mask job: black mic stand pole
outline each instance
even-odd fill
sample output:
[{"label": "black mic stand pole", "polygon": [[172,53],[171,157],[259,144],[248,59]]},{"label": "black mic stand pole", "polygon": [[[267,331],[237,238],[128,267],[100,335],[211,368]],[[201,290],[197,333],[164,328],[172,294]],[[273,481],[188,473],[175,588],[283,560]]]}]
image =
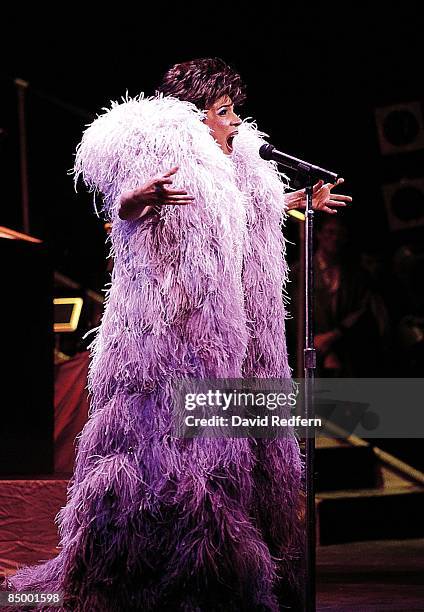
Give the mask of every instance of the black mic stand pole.
[{"label": "black mic stand pole", "polygon": [[[321,179],[326,182],[336,183],[338,175],[332,172],[276,150],[274,146],[269,144],[263,144],[259,152],[261,158],[268,160],[273,160],[289,169],[297,173],[296,182],[306,184],[305,192],[306,198],[304,252],[304,324],[304,349],[303,353],[304,375],[304,411],[308,424],[314,417],[314,408],[313,397],[316,362],[316,354],[314,346],[314,299],[313,237],[314,223],[313,196],[313,189],[314,181]],[[305,493],[306,497],[305,520],[305,538],[304,542],[305,560],[304,564],[305,586],[303,593],[302,612],[316,612],[316,546],[315,493],[315,428],[308,425],[305,429]]]},{"label": "black mic stand pole", "polygon": [[[314,304],[314,261],[313,257],[314,225],[313,194],[313,185],[316,178],[313,170],[302,175],[306,178],[306,200],[304,246],[304,329],[305,330],[303,359],[304,365],[304,412],[308,423],[315,418],[314,397],[314,384],[316,364],[316,353],[314,345],[314,323],[315,319]],[[308,424],[305,430],[305,493],[306,497],[305,520],[306,525],[305,536],[305,583],[303,607],[303,612],[315,612],[316,608],[316,525],[315,502],[315,427]],[[320,177],[336,183],[337,174],[320,169]]]},{"label": "black mic stand pole", "polygon": [[[305,272],[304,281],[305,286],[304,317],[305,330],[304,345],[304,403],[305,419],[314,419],[313,391],[316,363],[316,354],[314,346],[314,282],[313,249],[314,212],[312,204],[313,184],[313,177],[309,175],[306,190],[305,232],[304,249],[304,268]],[[305,493],[306,497],[305,520],[306,526],[305,539],[305,584],[303,608],[304,612],[314,612],[316,608],[316,531],[315,508],[315,430],[308,425],[306,429],[305,448]]]}]

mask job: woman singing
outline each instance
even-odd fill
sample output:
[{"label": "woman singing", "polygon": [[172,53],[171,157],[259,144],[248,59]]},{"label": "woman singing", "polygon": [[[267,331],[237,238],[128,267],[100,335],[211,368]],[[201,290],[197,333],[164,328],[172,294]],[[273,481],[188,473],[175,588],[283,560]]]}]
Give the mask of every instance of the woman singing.
[{"label": "woman singing", "polygon": [[[101,324],[92,343],[89,382],[91,401],[90,417],[78,439],[77,454],[66,506],[59,512],[60,555],[44,564],[20,569],[7,583],[13,590],[62,591],[65,609],[76,611],[127,612],[131,610],[279,610],[278,596],[285,590],[301,588],[302,508],[301,494],[302,460],[296,437],[178,437],[173,428],[175,382],[181,379],[290,379],[285,336],[284,286],[288,278],[282,225],[288,208],[304,206],[304,192],[285,193],[286,186],[274,163],[260,159],[258,151],[264,141],[253,123],[242,122],[234,110],[245,98],[241,77],[219,59],[204,59],[178,64],[167,72],[154,98],[127,99],[115,104],[88,127],[77,150],[74,175],[103,196],[103,211],[112,223],[110,238],[114,264]],[[315,185],[313,207],[332,213],[351,198],[331,193],[334,185]]]}]

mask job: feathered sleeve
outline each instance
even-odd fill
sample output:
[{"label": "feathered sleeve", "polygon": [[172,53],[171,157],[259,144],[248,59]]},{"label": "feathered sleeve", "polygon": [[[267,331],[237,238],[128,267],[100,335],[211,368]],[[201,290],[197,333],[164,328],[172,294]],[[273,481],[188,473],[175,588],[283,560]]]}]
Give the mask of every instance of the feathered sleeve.
[{"label": "feathered sleeve", "polygon": [[[223,264],[237,278],[236,268],[239,262],[245,228],[245,197],[237,188],[234,166],[230,157],[225,155],[202,120],[204,116],[193,104],[168,97],[145,98],[141,97],[113,104],[87,128],[78,147],[75,162],[75,182],[80,175],[91,190],[101,193],[103,198],[103,212],[114,223],[110,235],[111,255],[114,260],[113,282],[122,277],[128,283],[136,279],[148,286],[157,283],[163,293],[178,285],[178,291],[184,290],[190,303],[200,303],[213,284],[222,282],[222,273],[218,271]],[[137,187],[156,175],[168,170],[173,166],[180,167],[174,178],[173,187],[186,190],[195,199],[191,205],[160,206],[157,214],[147,222],[121,220],[118,215],[121,193]],[[167,309],[178,309],[178,301],[165,303]],[[158,320],[157,306],[151,317]]]},{"label": "feathered sleeve", "polygon": [[[74,169],[75,186],[80,176],[91,191],[101,194],[103,201],[102,210],[106,217],[112,220],[116,218],[119,208],[119,201],[121,193],[139,186],[151,178],[175,165],[182,165],[181,172],[175,176],[175,186],[184,182],[184,168],[189,157],[191,165],[196,154],[196,144],[202,142],[203,151],[214,144],[208,133],[208,130],[202,121],[203,115],[194,105],[168,97],[145,98],[142,93],[138,98],[127,98],[120,102],[114,102],[87,127],[77,148]],[[200,150],[198,157],[202,157]]]},{"label": "feathered sleeve", "polygon": [[[103,194],[105,212],[113,222],[110,238],[114,263],[110,288],[106,296],[104,314],[99,332],[91,346],[93,353],[89,388],[96,393],[95,405],[103,405],[103,400],[113,394],[114,385],[126,380],[130,386],[136,381],[152,382],[171,376],[176,371],[191,371],[203,376],[208,373],[240,375],[240,361],[245,350],[246,336],[241,279],[245,222],[245,197],[237,187],[234,166],[229,156],[225,156],[203,121],[203,116],[193,105],[170,98],[138,99],[114,105],[88,127],[78,148],[75,166],[75,178],[81,176],[90,188]],[[179,167],[172,186],[186,189],[195,201],[187,206],[164,206],[147,221],[123,221],[118,215],[120,194],[175,165]]]}]

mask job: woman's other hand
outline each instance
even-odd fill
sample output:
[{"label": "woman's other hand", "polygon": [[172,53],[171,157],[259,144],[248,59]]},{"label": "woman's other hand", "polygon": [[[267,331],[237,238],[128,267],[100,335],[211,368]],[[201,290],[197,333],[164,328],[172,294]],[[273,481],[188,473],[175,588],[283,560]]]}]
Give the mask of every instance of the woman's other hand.
[{"label": "woman's other hand", "polygon": [[[321,180],[316,183],[313,188],[313,209],[325,212],[331,214],[337,214],[337,207],[344,207],[352,201],[352,196],[332,193],[333,189],[344,182],[344,178],[339,178],[336,183],[325,183]],[[306,208],[306,193],[304,188],[293,192],[286,195],[286,203],[288,210],[299,208],[303,209]]]},{"label": "woman's other hand", "polygon": [[147,213],[152,208],[156,206],[169,205],[184,205],[192,203],[195,198],[188,194],[185,190],[172,189],[167,186],[173,183],[173,175],[179,170],[177,165],[170,170],[149,180],[141,186],[131,191],[126,192],[121,195],[119,217],[124,220],[135,220]]},{"label": "woman's other hand", "polygon": [[[344,178],[340,178],[334,183],[325,183],[321,180],[316,183],[313,188],[313,193],[312,202],[314,210],[319,210],[331,214],[336,214],[337,212],[336,207],[344,207],[353,200],[351,196],[332,193],[332,189],[333,189],[344,182]],[[306,205],[306,195],[305,197],[305,207]]]}]

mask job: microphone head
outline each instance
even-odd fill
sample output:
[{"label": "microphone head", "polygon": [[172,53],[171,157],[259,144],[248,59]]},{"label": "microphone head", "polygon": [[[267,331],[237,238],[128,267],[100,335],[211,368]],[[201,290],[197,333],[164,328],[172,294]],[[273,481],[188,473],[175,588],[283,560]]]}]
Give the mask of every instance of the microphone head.
[{"label": "microphone head", "polygon": [[271,160],[272,158],[272,153],[275,147],[271,144],[265,143],[260,147],[259,152],[260,157],[266,160]]}]

